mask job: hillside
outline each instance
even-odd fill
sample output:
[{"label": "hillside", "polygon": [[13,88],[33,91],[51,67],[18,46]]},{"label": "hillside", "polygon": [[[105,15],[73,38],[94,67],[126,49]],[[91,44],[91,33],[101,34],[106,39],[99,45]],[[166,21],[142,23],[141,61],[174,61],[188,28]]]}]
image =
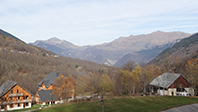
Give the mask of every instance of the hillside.
[{"label": "hillside", "polygon": [[[105,71],[106,70],[111,67],[91,62],[78,59],[68,58],[70,57],[57,56],[56,54],[42,48],[29,45],[22,42],[18,41],[12,39],[0,38],[0,85],[7,81],[8,80],[13,80],[15,81],[30,91],[34,94],[35,94],[37,85],[43,78],[51,72],[53,71],[57,71],[61,72],[66,75],[70,75],[76,78],[80,75],[88,74],[92,74],[96,73],[101,70]],[[83,68],[79,71],[76,67],[76,66],[82,67]]]},{"label": "hillside", "polygon": [[[85,46],[78,46],[74,45],[71,43],[64,40],[60,40],[56,38],[52,38],[48,40],[39,40],[34,43],[31,43],[32,45],[39,46],[46,49],[54,52],[60,55],[66,56],[74,58],[80,58],[78,59],[88,60],[99,63],[109,65],[113,65],[125,55],[131,53],[129,54],[137,53],[137,52],[151,49],[155,49],[158,46],[162,46],[169,45],[174,41],[179,39],[183,39],[183,38],[188,36],[191,35],[186,33],[180,32],[164,32],[158,31],[150,34],[133,36],[134,35],[132,35],[128,37],[121,37],[111,42],[102,44],[101,45]],[[148,57],[143,57],[146,58]]]},{"label": "hillside", "polygon": [[162,65],[162,63],[166,63],[172,60],[176,60],[179,59],[183,61],[184,62],[192,58],[198,57],[198,33],[195,34],[187,38],[182,39],[182,40],[171,47],[170,47],[166,49],[161,53],[153,60],[150,62],[148,63],[151,64]]},{"label": "hillside", "polygon": [[56,54],[52,52],[36,46],[29,45],[25,43],[18,38],[9,33],[5,32],[7,31],[0,30],[0,47],[1,51],[2,49],[13,52],[27,53],[30,54],[44,55],[48,55],[52,56],[53,54],[53,56],[56,55]]},{"label": "hillside", "polygon": [[24,42],[15,36],[7,32],[2,30],[1,28],[0,30],[0,37],[5,38],[3,39],[10,38],[11,38],[17,41],[20,41],[24,43]]}]

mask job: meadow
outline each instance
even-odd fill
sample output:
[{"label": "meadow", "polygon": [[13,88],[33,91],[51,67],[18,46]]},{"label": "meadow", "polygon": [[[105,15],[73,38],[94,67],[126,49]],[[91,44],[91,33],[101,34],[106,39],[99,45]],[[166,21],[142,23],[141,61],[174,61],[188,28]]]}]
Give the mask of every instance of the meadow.
[{"label": "meadow", "polygon": [[[141,97],[131,97],[119,98],[105,99],[104,102],[104,111],[107,112],[156,112],[178,106],[196,103],[198,103],[198,98],[192,97],[181,97],[163,96],[143,96]],[[48,108],[43,109],[35,111],[36,112],[100,112],[102,111],[102,107],[100,101],[96,101],[94,102],[86,102],[76,103],[64,104],[54,105]]]}]

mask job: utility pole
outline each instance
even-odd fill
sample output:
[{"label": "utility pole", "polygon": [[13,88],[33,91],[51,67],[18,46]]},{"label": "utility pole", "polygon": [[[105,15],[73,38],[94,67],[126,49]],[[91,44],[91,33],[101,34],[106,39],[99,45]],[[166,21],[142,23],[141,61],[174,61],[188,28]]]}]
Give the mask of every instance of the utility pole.
[{"label": "utility pole", "polygon": [[104,106],[103,95],[102,96],[101,104],[102,106],[102,112],[104,112]]}]

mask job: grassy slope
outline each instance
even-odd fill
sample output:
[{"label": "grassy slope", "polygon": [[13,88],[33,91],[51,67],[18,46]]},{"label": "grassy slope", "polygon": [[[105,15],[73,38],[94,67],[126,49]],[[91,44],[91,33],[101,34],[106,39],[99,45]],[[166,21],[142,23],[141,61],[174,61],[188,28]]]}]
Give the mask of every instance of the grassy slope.
[{"label": "grassy slope", "polygon": [[[108,99],[104,101],[104,104],[105,112],[154,112],[182,105],[190,104],[194,103],[198,103],[198,99],[197,98],[187,97],[171,97],[167,96],[163,97],[158,97],[152,96],[150,97],[140,97],[124,98]],[[80,112],[101,112],[101,105],[99,101],[95,102],[92,102],[80,103],[64,105],[57,105],[46,109],[36,111],[38,112]]]}]

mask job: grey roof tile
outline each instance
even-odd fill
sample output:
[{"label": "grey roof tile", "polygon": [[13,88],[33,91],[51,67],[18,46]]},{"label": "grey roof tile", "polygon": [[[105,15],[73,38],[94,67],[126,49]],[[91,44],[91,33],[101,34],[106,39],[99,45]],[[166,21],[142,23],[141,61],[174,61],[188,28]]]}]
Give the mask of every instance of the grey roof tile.
[{"label": "grey roof tile", "polygon": [[3,84],[2,85],[0,88],[0,97],[1,97],[10,90],[13,86],[17,84],[16,82],[11,80],[8,80]]},{"label": "grey roof tile", "polygon": [[167,88],[178,78],[180,78],[178,77],[182,74],[169,73],[165,73],[155,78],[149,85],[160,87]]},{"label": "grey roof tile", "polygon": [[39,102],[49,101],[52,101],[59,100],[59,98],[53,96],[52,94],[52,90],[40,90],[42,91],[38,91],[39,99],[40,97]]}]

